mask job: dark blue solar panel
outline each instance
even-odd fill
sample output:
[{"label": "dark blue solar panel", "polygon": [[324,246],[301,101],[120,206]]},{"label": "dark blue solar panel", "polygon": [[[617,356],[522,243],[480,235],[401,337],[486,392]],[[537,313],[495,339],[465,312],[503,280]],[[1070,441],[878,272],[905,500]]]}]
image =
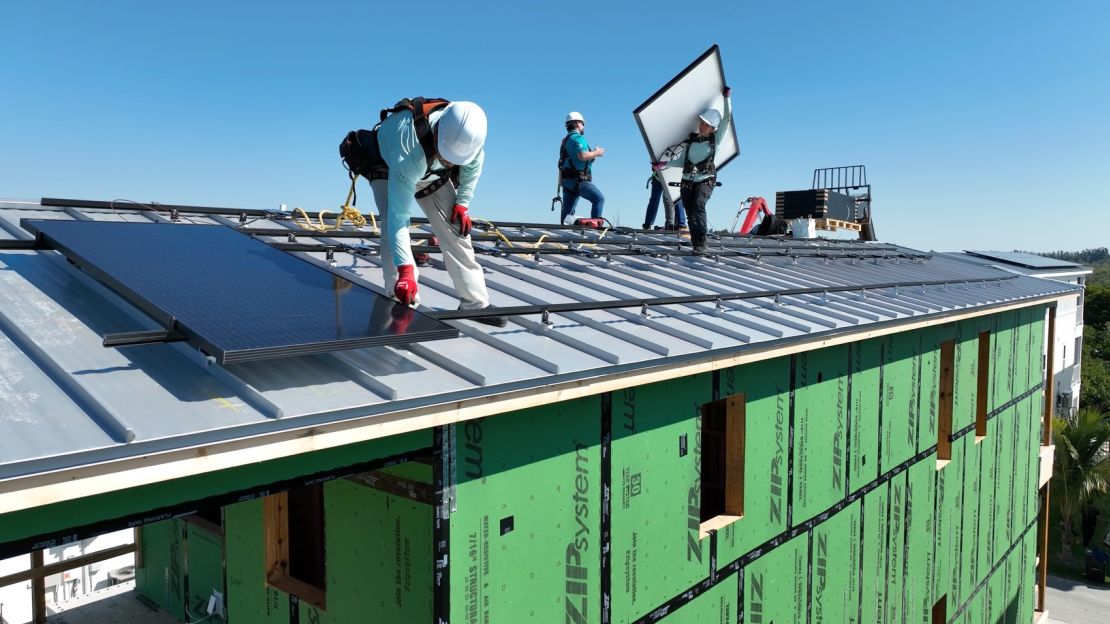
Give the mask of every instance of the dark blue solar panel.
[{"label": "dark blue solar panel", "polygon": [[25,220],[24,227],[168,329],[182,333],[188,341],[223,363],[455,337],[458,330],[302,259],[224,226],[81,221]]},{"label": "dark blue solar panel", "polygon": [[974,251],[966,251],[966,253],[977,256],[1031,269],[1070,268],[1078,268],[1080,265],[1066,261],[1028,253],[1018,252]]}]

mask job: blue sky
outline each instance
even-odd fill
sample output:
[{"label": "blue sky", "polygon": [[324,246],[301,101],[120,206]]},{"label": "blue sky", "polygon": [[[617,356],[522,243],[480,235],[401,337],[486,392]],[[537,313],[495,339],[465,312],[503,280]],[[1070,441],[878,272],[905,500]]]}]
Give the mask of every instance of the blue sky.
[{"label": "blue sky", "polygon": [[[486,165],[471,211],[481,218],[522,221],[547,221],[565,112],[579,109],[589,121],[588,140],[609,150],[595,168],[595,181],[607,196],[606,216],[627,226],[642,223],[649,160],[631,111],[713,43],[720,44],[743,155],[726,168],[708,209],[711,226],[728,227],[742,198],[808,187],[815,167],[865,163],[874,189],[874,217],[880,239],[923,249],[1074,249],[1110,245],[1110,3],[1098,1],[768,2],[444,3],[329,2],[42,2],[0,3],[0,198],[69,197],[242,207],[338,209],[348,185],[335,148],[347,130],[372,125],[379,109],[405,96],[425,95],[480,102],[490,118]],[[373,206],[368,188],[362,187],[360,207]]]}]

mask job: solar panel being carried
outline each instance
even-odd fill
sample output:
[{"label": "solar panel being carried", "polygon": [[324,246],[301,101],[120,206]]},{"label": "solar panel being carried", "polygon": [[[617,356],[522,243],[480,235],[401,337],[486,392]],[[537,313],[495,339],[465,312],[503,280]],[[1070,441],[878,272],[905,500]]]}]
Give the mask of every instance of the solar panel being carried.
[{"label": "solar panel being carried", "polygon": [[178,226],[150,223],[37,220],[23,220],[23,227],[36,235],[40,243],[54,249],[166,328],[222,363],[309,354],[346,349],[458,337],[457,329],[413,310],[341,276],[226,227],[203,225]]}]

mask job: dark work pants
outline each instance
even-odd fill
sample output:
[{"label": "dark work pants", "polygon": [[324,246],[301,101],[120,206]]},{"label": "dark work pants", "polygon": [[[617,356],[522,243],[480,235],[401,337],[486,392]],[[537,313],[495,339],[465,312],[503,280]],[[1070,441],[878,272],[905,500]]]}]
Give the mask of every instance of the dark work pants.
[{"label": "dark work pants", "polygon": [[704,181],[695,183],[683,182],[680,188],[680,196],[686,210],[691,237],[695,252],[705,252],[707,236],[707,222],[706,207],[715,186],[715,178],[710,178]]}]

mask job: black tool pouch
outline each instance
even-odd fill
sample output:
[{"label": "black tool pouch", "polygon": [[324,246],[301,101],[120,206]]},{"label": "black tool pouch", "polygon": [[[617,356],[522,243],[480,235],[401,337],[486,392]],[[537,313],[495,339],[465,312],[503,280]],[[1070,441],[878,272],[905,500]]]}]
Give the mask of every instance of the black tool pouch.
[{"label": "black tool pouch", "polygon": [[388,167],[381,155],[377,140],[376,130],[365,130],[350,131],[339,145],[339,152],[344,164],[352,174],[356,174],[370,180],[388,178]]}]

